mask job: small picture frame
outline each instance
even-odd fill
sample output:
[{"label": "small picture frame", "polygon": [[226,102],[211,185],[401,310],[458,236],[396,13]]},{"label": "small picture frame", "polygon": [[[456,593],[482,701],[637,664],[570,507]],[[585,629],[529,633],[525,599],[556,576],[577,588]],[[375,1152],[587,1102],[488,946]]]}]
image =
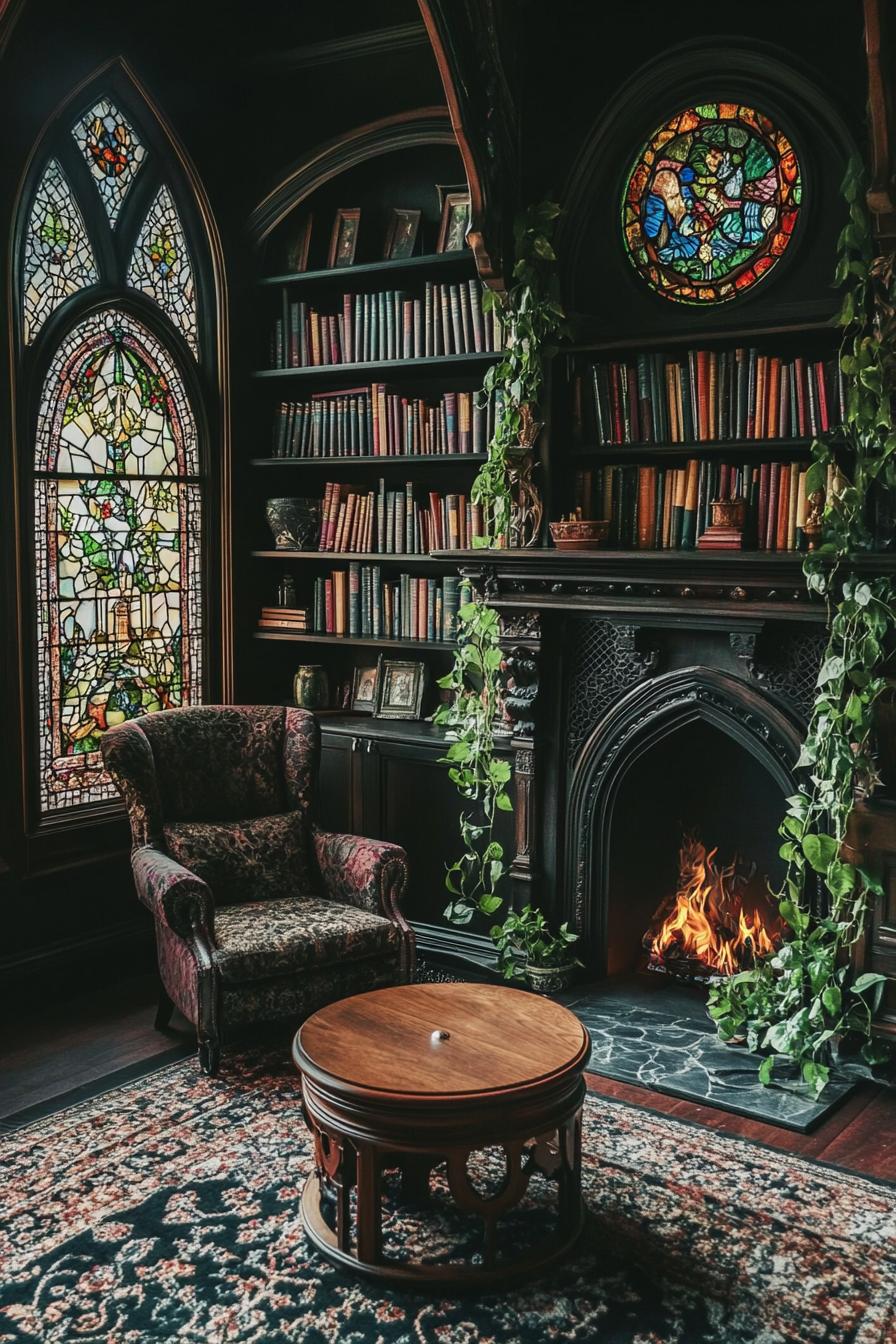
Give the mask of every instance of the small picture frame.
[{"label": "small picture frame", "polygon": [[380,677],[381,659],[374,665],[355,667],[351,689],[350,710],[354,712],[374,714],[376,710],[378,688]]},{"label": "small picture frame", "polygon": [[470,192],[446,193],[443,203],[438,242],[436,250],[439,253],[462,251],[466,245],[465,239],[470,220]]},{"label": "small picture frame", "polygon": [[412,256],[415,249],[422,213],[421,209],[392,208],[384,245],[384,260],[403,260]]},{"label": "small picture frame", "polygon": [[295,234],[287,249],[286,261],[287,271],[292,274],[305,272],[308,267],[308,263],[313,221],[313,215],[309,213],[303,217]]},{"label": "small picture frame", "polygon": [[422,662],[383,660],[378,681],[376,718],[415,720],[421,717],[425,678],[425,666]]},{"label": "small picture frame", "polygon": [[342,208],[337,210],[332,231],[328,261],[329,269],[351,266],[354,262],[357,245],[361,213],[360,208]]}]

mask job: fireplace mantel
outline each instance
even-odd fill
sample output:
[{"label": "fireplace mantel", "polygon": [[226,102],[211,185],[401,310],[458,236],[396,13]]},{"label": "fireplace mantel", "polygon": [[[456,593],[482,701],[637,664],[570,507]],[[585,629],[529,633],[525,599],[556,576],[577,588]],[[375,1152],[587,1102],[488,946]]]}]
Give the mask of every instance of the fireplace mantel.
[{"label": "fireplace mantel", "polygon": [[[635,615],[642,621],[705,624],[783,620],[818,624],[824,622],[824,603],[808,593],[801,573],[802,555],[797,553],[600,550],[572,552],[543,548],[521,550],[482,549],[442,553],[460,566],[462,572],[489,603],[504,610],[525,609],[574,613],[591,612],[612,616]],[[857,573],[896,573],[896,555],[856,557],[849,567]]]}]

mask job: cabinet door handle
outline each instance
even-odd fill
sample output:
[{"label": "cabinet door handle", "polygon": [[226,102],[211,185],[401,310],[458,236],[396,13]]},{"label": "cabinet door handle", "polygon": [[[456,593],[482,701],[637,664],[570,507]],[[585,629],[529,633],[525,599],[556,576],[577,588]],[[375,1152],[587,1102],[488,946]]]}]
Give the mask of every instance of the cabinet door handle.
[{"label": "cabinet door handle", "polygon": [[356,736],[354,736],[351,741],[351,748],[352,752],[358,751],[360,747],[360,739]]},{"label": "cabinet door handle", "polygon": [[375,744],[372,739],[368,739],[366,745],[366,753],[371,754],[375,749]]}]

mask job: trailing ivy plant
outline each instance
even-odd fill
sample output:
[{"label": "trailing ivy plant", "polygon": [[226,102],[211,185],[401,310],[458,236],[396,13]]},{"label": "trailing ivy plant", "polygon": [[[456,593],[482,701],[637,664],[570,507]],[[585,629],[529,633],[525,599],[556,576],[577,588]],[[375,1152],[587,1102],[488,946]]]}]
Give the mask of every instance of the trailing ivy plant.
[{"label": "trailing ivy plant", "polygon": [[[473,599],[459,608],[457,644],[452,670],[437,683],[450,693],[450,701],[438,708],[434,721],[448,729],[453,739],[444,758],[450,777],[469,806],[461,813],[460,825],[463,853],[446,871],[446,885],[451,897],[444,916],[455,924],[467,924],[476,912],[490,917],[503,905],[499,887],[507,872],[503,847],[493,834],[497,812],[513,810],[508,790],[511,764],[494,753],[494,729],[501,710],[500,692],[503,657],[498,613]],[[470,494],[482,506],[487,535],[473,543],[482,546],[503,546],[510,533],[512,506],[510,464],[519,450],[520,436],[536,413],[544,382],[544,361],[552,352],[552,342],[566,331],[555,268],[556,259],[551,240],[560,209],[554,202],[543,202],[524,211],[515,222],[512,284],[502,296],[487,290],[483,300],[486,311],[499,306],[505,350],[484,378],[483,396],[495,398],[495,426],[486,461],[477,476]]]},{"label": "trailing ivy plant", "polygon": [[[798,766],[802,776],[799,791],[787,801],[780,852],[786,867],[778,905],[789,934],[776,953],[711,988],[709,1009],[722,1040],[745,1037],[750,1049],[768,1052],[760,1067],[760,1079],[768,1084],[778,1062],[798,1065],[805,1083],[820,1095],[829,1080],[831,1063],[843,1047],[857,1045],[866,1064],[882,1063],[889,1056],[885,1045],[871,1038],[871,1023],[887,978],[877,974],[853,975],[849,955],[862,936],[870,897],[881,890],[878,879],[851,859],[843,844],[856,797],[871,792],[878,782],[873,738],[875,706],[890,684],[882,674],[896,623],[896,593],[888,577],[866,578],[848,571],[852,557],[875,546],[874,509],[896,489],[896,431],[892,413],[896,372],[896,275],[893,256],[874,257],[869,219],[862,203],[863,177],[860,165],[851,165],[843,185],[850,216],[840,236],[836,283],[846,287],[838,322],[844,330],[839,362],[848,388],[844,428],[814,441],[806,493],[825,491],[821,546],[806,556],[804,571],[808,588],[826,599],[828,640],[818,675],[816,696]],[[814,887],[823,913],[816,917],[810,905]],[[848,451],[837,453],[838,440]]]},{"label": "trailing ivy plant", "polygon": [[507,787],[511,773],[510,763],[495,756],[493,748],[494,723],[499,712],[500,670],[503,658],[499,640],[499,618],[497,612],[477,602],[468,602],[459,607],[457,645],[452,670],[437,683],[451,692],[451,701],[438,708],[434,721],[446,727],[454,737],[443,760],[449,765],[449,777],[472,808],[461,812],[460,827],[464,854],[447,869],[445,881],[451,898],[444,915],[455,924],[467,924],[477,910],[490,917],[501,907],[502,899],[497,890],[505,871],[503,846],[493,836],[497,812],[513,810]]},{"label": "trailing ivy plant", "polygon": [[487,535],[473,540],[475,546],[501,546],[510,535],[512,512],[509,467],[524,429],[525,407],[534,418],[543,389],[545,361],[554,351],[554,341],[567,334],[565,314],[561,304],[552,238],[560,208],[555,202],[544,201],[519,214],[514,227],[514,261],[511,286],[502,294],[487,289],[482,297],[485,312],[498,308],[505,347],[500,359],[489,368],[482,385],[485,398],[495,397],[495,425],[486,460],[478,473],[471,490],[472,501],[482,505]]}]

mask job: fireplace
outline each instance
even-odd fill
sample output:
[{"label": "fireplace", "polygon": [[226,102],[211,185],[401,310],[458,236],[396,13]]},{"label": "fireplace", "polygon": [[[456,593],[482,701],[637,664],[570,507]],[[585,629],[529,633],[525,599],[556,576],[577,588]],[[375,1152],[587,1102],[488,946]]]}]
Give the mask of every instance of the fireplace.
[{"label": "fireplace", "polygon": [[567,910],[582,935],[589,967],[597,977],[652,973],[672,983],[702,984],[713,975],[733,972],[752,965],[753,953],[777,945],[783,931],[768,887],[783,877],[777,829],[787,795],[795,790],[791,771],[799,750],[800,729],[796,720],[777,700],[718,668],[689,667],[645,680],[614,701],[585,738],[571,769],[567,826]]},{"label": "fireplace", "polygon": [[783,792],[764,765],[740,743],[704,720],[675,728],[647,750],[638,754],[622,778],[610,820],[605,919],[606,972],[610,975],[638,970],[668,974],[677,980],[702,982],[714,974],[731,973],[750,966],[754,949],[766,952],[780,940],[781,928],[767,885],[781,876],[777,827],[783,808]]}]

